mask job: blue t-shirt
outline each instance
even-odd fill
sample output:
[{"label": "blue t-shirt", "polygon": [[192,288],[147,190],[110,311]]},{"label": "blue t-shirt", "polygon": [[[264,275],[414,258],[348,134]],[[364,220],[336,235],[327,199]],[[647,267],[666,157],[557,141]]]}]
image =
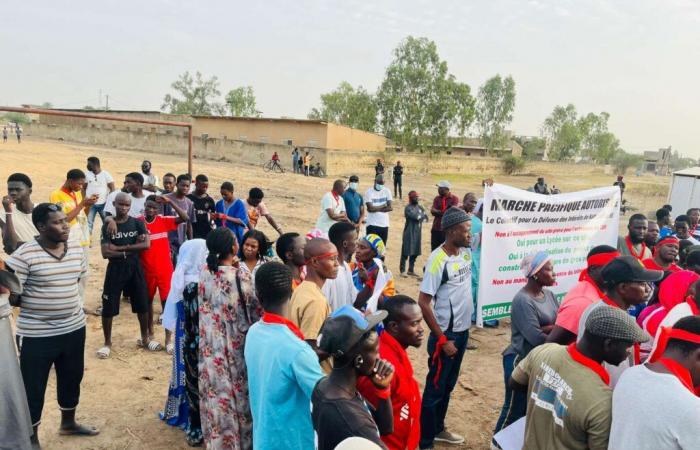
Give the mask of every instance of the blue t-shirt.
[{"label": "blue t-shirt", "polygon": [[[248,214],[244,202],[240,199],[235,199],[233,203],[225,211],[225,204],[223,198],[216,203],[215,207],[216,213],[224,213],[230,217],[241,219],[247,226],[249,222]],[[245,233],[244,227],[233,222],[229,221],[216,220],[217,227],[225,226],[232,230],[237,239],[239,245],[242,246],[242,238]]]},{"label": "blue t-shirt", "polygon": [[361,208],[363,204],[363,200],[362,195],[353,190],[347,189],[342,195],[345,205],[347,215],[350,220],[354,223],[358,223],[359,217],[360,219]]},{"label": "blue t-shirt", "polygon": [[260,450],[286,449],[293,450],[305,450],[314,448],[314,430],[312,425],[310,403],[313,390],[317,383],[323,376],[317,356],[310,346],[290,331],[285,325],[264,323],[260,321],[251,326],[246,337],[244,352],[248,376],[250,405],[253,421],[253,448]]}]

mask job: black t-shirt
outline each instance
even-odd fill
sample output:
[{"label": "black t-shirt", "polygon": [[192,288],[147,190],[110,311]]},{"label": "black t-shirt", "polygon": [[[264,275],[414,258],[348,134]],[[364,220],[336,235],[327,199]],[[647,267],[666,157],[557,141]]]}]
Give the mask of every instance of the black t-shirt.
[{"label": "black t-shirt", "polygon": [[[117,223],[117,232],[115,236],[110,236],[107,230],[107,225],[103,224],[101,236],[101,243],[106,244],[110,243],[117,246],[133,245],[139,242],[139,236],[148,234],[145,223],[132,217],[130,217],[123,223]],[[127,259],[138,260],[140,254],[132,252],[126,254]],[[120,260],[124,258],[114,258],[114,260]]]},{"label": "black t-shirt", "polygon": [[318,438],[318,450],[332,450],[344,440],[350,437],[361,437],[369,440],[386,450],[385,444],[380,439],[379,432],[370,412],[369,408],[358,392],[352,400],[341,398],[329,398],[326,393],[331,385],[326,377],[316,385],[312,394],[312,422]]},{"label": "black t-shirt", "polygon": [[393,174],[395,179],[399,179],[402,177],[403,171],[403,167],[401,166],[395,166],[393,169]]},{"label": "black t-shirt", "polygon": [[196,238],[206,239],[207,236],[212,229],[209,213],[215,212],[215,208],[216,202],[208,194],[204,197],[199,197],[192,193],[187,196],[193,203],[195,212],[196,222],[192,223],[193,237]]}]

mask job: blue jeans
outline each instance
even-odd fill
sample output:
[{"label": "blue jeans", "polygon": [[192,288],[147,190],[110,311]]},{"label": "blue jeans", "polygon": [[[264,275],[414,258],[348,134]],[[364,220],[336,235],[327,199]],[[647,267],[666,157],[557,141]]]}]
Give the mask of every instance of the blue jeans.
[{"label": "blue jeans", "polygon": [[510,389],[509,384],[509,380],[514,368],[523,358],[516,354],[503,355],[503,363],[505,391],[504,403],[494,431],[494,434],[526,415],[527,405],[527,391],[519,391]]},{"label": "blue jeans", "polygon": [[432,332],[429,336],[427,348],[428,354],[428,372],[422,400],[421,421],[421,430],[420,449],[431,448],[436,435],[442,432],[445,428],[444,422],[448,408],[451,393],[456,385],[460,371],[463,358],[466,350],[469,334],[468,330],[460,332],[448,331],[443,332],[449,341],[453,341],[457,349],[456,355],[450,359],[443,352],[440,356],[442,363],[441,371],[436,384],[434,379],[437,371],[437,365],[432,363],[432,357],[438,339]]},{"label": "blue jeans", "polygon": [[90,235],[92,235],[95,218],[98,213],[103,224],[104,222],[104,211],[105,203],[99,205],[97,204],[92,205],[88,213],[88,224]]}]

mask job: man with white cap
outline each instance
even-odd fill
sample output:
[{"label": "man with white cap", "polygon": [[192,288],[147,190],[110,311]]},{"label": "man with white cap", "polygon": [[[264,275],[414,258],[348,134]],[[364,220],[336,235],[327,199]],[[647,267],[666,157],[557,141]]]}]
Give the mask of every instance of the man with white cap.
[{"label": "man with white cap", "polygon": [[431,251],[434,250],[443,243],[445,239],[445,235],[441,226],[441,220],[446,211],[453,206],[458,207],[460,206],[460,201],[458,197],[450,192],[450,184],[447,180],[438,181],[438,196],[435,197],[431,208],[431,214],[434,218],[433,225],[431,229]]},{"label": "man with white cap", "polygon": [[632,345],[648,341],[651,337],[637,325],[634,318],[621,309],[605,305],[592,311],[585,323],[585,330],[580,340],[566,347],[556,344],[544,344],[534,349],[514,370],[510,379],[511,389],[528,390],[528,401],[523,450],[558,449],[576,449],[607,450],[612,416],[612,391],[609,386],[610,377],[602,362],[615,365],[625,360]]}]

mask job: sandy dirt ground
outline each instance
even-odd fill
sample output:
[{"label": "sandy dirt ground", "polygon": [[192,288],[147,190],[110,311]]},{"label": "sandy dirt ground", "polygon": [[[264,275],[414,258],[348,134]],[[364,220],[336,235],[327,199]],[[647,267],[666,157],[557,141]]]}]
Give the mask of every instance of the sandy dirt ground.
[{"label": "sandy dirt ground", "polygon": [[[56,401],[55,378],[52,374],[47,392],[40,433],[41,441],[45,449],[105,449],[116,450],[139,449],[188,449],[182,431],[165,425],[157,416],[165,403],[172,360],[165,352],[149,353],[136,347],[138,322],[127,306],[115,320],[112,358],[99,361],[94,354],[103,340],[100,319],[93,315],[88,316],[85,368],[81,399],[77,413],[79,421],[100,427],[100,436],[90,438],[63,437],[57,434],[60,416]],[[139,171],[141,160],[146,159],[153,161],[153,169],[160,177],[167,172],[178,174],[187,171],[186,159],[175,156],[92,147],[28,138],[21,144],[12,141],[0,146],[0,179],[5,180],[11,172],[24,172],[30,176],[34,184],[33,199],[35,203],[48,200],[50,192],[60,187],[68,170],[74,168],[85,169],[86,157],[93,155],[100,156],[103,168],[113,175],[119,188],[126,172]],[[458,385],[453,395],[447,419],[448,429],[466,436],[465,445],[445,448],[486,449],[503,399],[503,379],[500,353],[509,341],[510,329],[507,321],[503,321],[498,329],[473,329],[471,337],[479,347],[465,356]],[[292,174],[265,174],[260,167],[195,159],[194,172],[209,175],[212,196],[218,198],[218,187],[222,181],[232,181],[239,196],[244,197],[250,188],[256,186],[263,188],[267,205],[284,231],[308,231],[319,215],[321,194],[331,189],[333,179],[307,178]],[[516,176],[493,176],[498,182],[524,188],[533,184],[537,175],[545,176],[549,185],[556,185],[564,192],[612,184],[614,177],[601,174],[583,176],[572,173],[547,173]],[[666,200],[668,179],[648,176],[639,177],[629,176],[626,196],[632,205],[645,213],[657,209]],[[106,262],[100,257],[97,225],[91,251],[86,307],[90,312],[99,305]],[[397,275],[403,225],[403,202],[395,200],[391,220],[387,258],[389,269]],[[422,194],[422,203],[428,208],[436,192],[435,183],[442,175],[414,176],[409,170],[404,176],[404,195],[413,188]],[[484,174],[447,176],[453,184],[453,191],[460,197],[470,191],[479,192]],[[421,386],[425,383],[427,355],[424,348],[408,350]],[[348,168],[344,176],[358,173],[362,192],[370,186],[373,173],[372,167]],[[417,298],[419,281],[397,277],[397,291]],[[429,253],[429,232],[427,227],[423,237],[423,254],[417,262],[422,265]],[[271,239],[276,238],[276,232],[265,222],[261,228]],[[162,329],[158,326],[157,333],[162,341]],[[4,181],[0,192],[6,193]]]}]

